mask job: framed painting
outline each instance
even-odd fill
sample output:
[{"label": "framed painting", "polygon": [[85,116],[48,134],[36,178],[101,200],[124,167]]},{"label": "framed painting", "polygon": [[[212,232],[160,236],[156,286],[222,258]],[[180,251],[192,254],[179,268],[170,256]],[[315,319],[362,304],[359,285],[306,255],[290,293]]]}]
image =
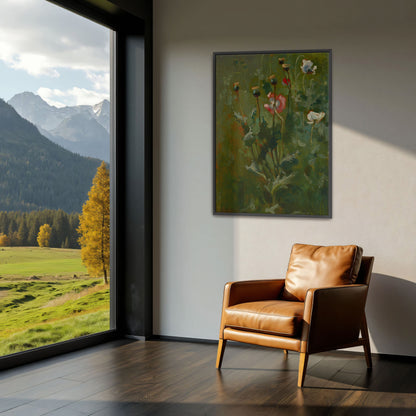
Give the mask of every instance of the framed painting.
[{"label": "framed painting", "polygon": [[214,214],[260,215],[331,218],[331,131],[332,127],[331,78],[332,50],[301,50],[287,51],[214,53],[214,160]]}]

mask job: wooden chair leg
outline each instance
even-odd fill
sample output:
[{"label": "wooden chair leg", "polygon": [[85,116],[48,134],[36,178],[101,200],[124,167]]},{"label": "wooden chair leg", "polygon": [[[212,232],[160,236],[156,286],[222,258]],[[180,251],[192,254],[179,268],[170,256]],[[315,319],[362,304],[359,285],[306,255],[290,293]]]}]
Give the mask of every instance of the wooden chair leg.
[{"label": "wooden chair leg", "polygon": [[287,360],[288,356],[288,350],[286,349],[283,350],[284,354],[284,358],[286,358]]},{"label": "wooden chair leg", "polygon": [[298,387],[303,387],[304,380],[305,378],[308,361],[308,353],[300,353],[299,365],[298,376]]},{"label": "wooden chair leg", "polygon": [[363,340],[363,344],[365,355],[367,366],[368,369],[372,369],[372,361],[370,345],[368,329],[365,315],[364,315],[362,323],[361,331]]},{"label": "wooden chair leg", "polygon": [[217,354],[216,367],[218,369],[220,369],[222,365],[223,358],[227,340],[219,339]]}]

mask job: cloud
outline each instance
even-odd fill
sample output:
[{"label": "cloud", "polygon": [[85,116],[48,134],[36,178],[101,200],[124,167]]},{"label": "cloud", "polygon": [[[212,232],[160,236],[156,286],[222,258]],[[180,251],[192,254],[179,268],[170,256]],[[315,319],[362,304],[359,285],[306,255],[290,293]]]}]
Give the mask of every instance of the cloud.
[{"label": "cloud", "polygon": [[44,56],[36,54],[31,53],[27,53],[15,54],[7,50],[0,40],[0,59],[4,61],[7,65],[14,69],[21,69],[27,71],[30,75],[37,76],[44,75],[55,78],[59,78],[59,73],[56,65],[55,67],[51,66],[51,62]]},{"label": "cloud", "polygon": [[0,59],[13,69],[21,69],[34,76],[46,75],[52,77],[58,77],[60,68],[69,68],[83,70],[92,75],[97,71],[108,71],[109,65],[109,30],[99,25],[65,10],[44,0],[2,0],[2,8],[0,16]]},{"label": "cloud", "polygon": [[104,73],[100,73],[88,71],[86,73],[87,78],[91,81],[95,89],[99,91],[105,91],[109,92],[110,80],[110,75],[108,72]]},{"label": "cloud", "polygon": [[106,99],[110,99],[108,93],[104,92],[100,92],[83,88],[74,87],[67,90],[53,89],[42,87],[37,90],[37,94],[49,104],[58,107],[81,105],[94,105]]}]

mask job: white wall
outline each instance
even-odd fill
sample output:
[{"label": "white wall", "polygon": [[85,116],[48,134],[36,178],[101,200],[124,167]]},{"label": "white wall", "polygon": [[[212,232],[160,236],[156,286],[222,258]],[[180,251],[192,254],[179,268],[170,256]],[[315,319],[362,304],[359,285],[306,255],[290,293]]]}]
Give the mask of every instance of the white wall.
[{"label": "white wall", "polygon": [[[369,326],[375,352],[416,356],[415,320],[416,316],[416,80],[415,27],[416,3],[412,0],[391,2],[387,0],[370,1],[298,0],[289,1],[269,0],[250,1],[246,0],[154,0],[155,26],[155,248],[155,333],[162,335],[214,339],[218,336],[223,284],[227,281],[255,278],[284,276],[292,243],[297,242],[320,244],[360,244],[366,255],[375,255],[375,268],[367,305]],[[213,51],[274,50],[281,49],[333,49],[333,219],[306,219],[216,216],[212,215],[213,173],[213,84],[212,55]]]}]

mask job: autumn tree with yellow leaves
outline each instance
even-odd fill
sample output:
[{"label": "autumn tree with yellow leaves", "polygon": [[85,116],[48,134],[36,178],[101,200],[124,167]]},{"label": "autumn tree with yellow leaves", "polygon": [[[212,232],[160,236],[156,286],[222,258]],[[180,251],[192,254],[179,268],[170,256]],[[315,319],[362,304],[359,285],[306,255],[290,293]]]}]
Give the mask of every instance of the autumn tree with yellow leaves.
[{"label": "autumn tree with yellow leaves", "polygon": [[90,276],[103,276],[104,282],[108,284],[108,278],[110,258],[110,184],[109,171],[104,161],[98,168],[91,188],[88,194],[88,200],[84,203],[80,217],[80,224],[77,230],[80,236],[78,241],[81,247],[81,257],[82,261],[86,267]]},{"label": "autumn tree with yellow leaves", "polygon": [[50,225],[49,224],[45,224],[41,226],[40,225],[39,232],[37,238],[37,240],[39,247],[49,247],[51,234],[52,230]]},{"label": "autumn tree with yellow leaves", "polygon": [[10,241],[7,235],[3,233],[0,233],[0,247],[4,247],[9,246],[10,242]]}]

